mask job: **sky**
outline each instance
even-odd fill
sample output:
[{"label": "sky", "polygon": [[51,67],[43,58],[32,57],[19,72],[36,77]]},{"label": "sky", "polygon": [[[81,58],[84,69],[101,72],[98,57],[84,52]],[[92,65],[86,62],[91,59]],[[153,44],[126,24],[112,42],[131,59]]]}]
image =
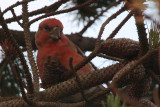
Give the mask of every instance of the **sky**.
[{"label": "sky", "polygon": [[[63,23],[64,27],[64,34],[68,34],[73,33],[80,31],[83,27],[83,24],[80,24],[78,27],[77,24],[74,20],[73,22],[73,12],[69,13],[67,13],[59,15],[53,16],[51,17],[54,17],[58,19]],[[133,17],[131,17],[127,22],[121,29],[117,34],[115,38],[129,38],[134,40],[138,40],[138,36],[137,31],[135,24],[135,21]],[[84,35],[89,37],[93,37],[96,38],[100,29],[101,26],[106,19],[122,7],[123,4],[120,5],[112,8],[106,13],[105,13],[103,17],[101,17],[101,20],[96,21],[96,24],[92,25],[92,27],[87,30]],[[120,22],[127,16],[128,12],[126,11],[121,14],[115,19],[110,22],[105,28],[104,32],[102,36],[102,39],[106,39]],[[36,0],[36,1],[29,3],[29,11],[32,11],[42,7],[47,6],[56,1],[58,0]],[[101,67],[107,66],[116,62],[105,60],[107,59],[99,58],[95,58],[91,61],[99,68],[103,68]],[[2,11],[8,7],[9,6],[17,2],[19,0],[0,0],[0,7]],[[8,24],[9,29],[18,30],[24,30],[15,22]],[[36,31],[38,30],[38,26],[41,21],[45,19],[43,19],[31,25],[30,30],[32,31]],[[21,8],[23,7],[19,6],[15,8],[14,7],[16,15],[20,15],[22,13]],[[156,13],[156,10],[153,9],[153,10],[148,9],[148,10],[144,12],[149,13]],[[5,18],[7,18],[12,17],[12,16],[11,12],[7,12],[7,14],[5,14]],[[145,23],[149,28],[150,26],[150,22],[146,20]],[[151,6],[153,5],[151,2],[147,3]],[[86,55],[89,55],[90,52],[86,52]],[[34,18],[36,17],[31,17],[30,20]],[[59,10],[60,10],[63,8],[61,7]],[[35,55],[36,57],[36,54]]]},{"label": "sky", "polygon": [[[66,13],[68,14],[64,14],[53,16],[54,17],[55,17],[62,21],[62,22],[64,25],[64,33],[67,34],[73,33],[77,31],[78,31],[83,28],[83,25],[81,24],[77,28],[77,22],[76,24],[74,20],[73,22],[73,17],[72,13]],[[117,35],[116,37],[122,37],[127,36],[125,37],[133,39],[137,40],[137,37],[136,28],[134,24],[135,23],[134,18],[131,18],[125,25]],[[96,21],[96,24],[92,26],[92,28],[88,30],[85,34],[87,36],[92,37],[96,37],[98,33],[99,29],[101,25],[108,17],[119,9],[120,9],[122,5],[120,6],[117,7],[119,8],[113,8],[108,11],[105,15],[105,16],[100,19],[102,20]],[[120,22],[128,13],[129,12],[124,12],[124,13],[117,17],[117,18],[107,25],[103,36],[104,39],[109,35]],[[38,8],[46,6],[52,3],[54,1],[52,0],[39,0],[29,3],[29,11],[32,11],[38,9]],[[17,1],[18,0],[0,0],[0,6],[2,11],[7,7],[11,5]],[[15,22],[8,24],[10,29],[21,30],[23,29]],[[32,25],[31,24],[30,30],[33,31],[37,31],[38,27],[38,25],[43,19],[37,22]],[[21,10],[21,6],[17,7],[16,6],[15,11],[16,15],[20,15],[22,11]],[[5,18],[12,17],[12,16],[11,12],[7,12],[9,13],[5,14]],[[34,18],[33,16],[30,20]],[[53,0],[56,1],[58,0]],[[36,3],[36,7],[35,5]],[[124,31],[125,29],[125,33]],[[128,27],[129,26],[131,27]]]}]

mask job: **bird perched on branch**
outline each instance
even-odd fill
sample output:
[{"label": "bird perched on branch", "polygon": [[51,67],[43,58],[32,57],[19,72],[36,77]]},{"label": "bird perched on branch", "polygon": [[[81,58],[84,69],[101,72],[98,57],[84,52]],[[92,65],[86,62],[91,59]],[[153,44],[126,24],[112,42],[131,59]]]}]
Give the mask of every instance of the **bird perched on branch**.
[{"label": "bird perched on branch", "polygon": [[[39,74],[42,81],[42,86],[43,88],[47,88],[51,86],[64,81],[72,77],[73,76],[71,72],[70,64],[70,58],[72,58],[73,59],[72,64],[74,66],[81,62],[84,59],[83,54],[80,49],[73,44],[63,33],[63,27],[62,23],[58,20],[54,18],[50,18],[45,20],[40,23],[39,28],[35,36],[35,42],[38,49],[37,62],[37,63],[39,70]],[[80,75],[86,74],[87,72],[91,72],[94,70],[90,63],[89,63],[77,71],[77,74]]]}]

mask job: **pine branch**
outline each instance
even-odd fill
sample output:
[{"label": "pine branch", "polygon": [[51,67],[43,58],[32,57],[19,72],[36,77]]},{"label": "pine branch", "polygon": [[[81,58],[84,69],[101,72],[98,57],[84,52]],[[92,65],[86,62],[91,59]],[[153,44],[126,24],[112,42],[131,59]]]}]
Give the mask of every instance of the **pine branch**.
[{"label": "pine branch", "polygon": [[30,33],[29,26],[28,21],[29,23],[28,8],[28,4],[26,3],[24,4],[22,4],[22,12],[23,10],[22,15],[23,23],[24,35],[26,46],[27,51],[30,65],[31,65],[32,73],[33,73],[34,85],[34,89],[37,93],[39,90],[39,79],[37,67],[34,59],[32,50],[32,46],[30,38]]},{"label": "pine branch", "polygon": [[146,29],[145,28],[144,21],[143,17],[142,12],[140,9],[136,9],[134,13],[135,15],[136,24],[138,32],[139,40],[140,49],[140,53],[139,53],[141,57],[143,55],[148,51],[149,47],[147,36]]},{"label": "pine branch", "polygon": [[[73,94],[77,93],[77,92],[79,89],[79,87],[76,81],[75,82],[75,78],[71,78],[73,79],[70,79],[61,83],[51,87],[38,94],[37,93],[36,100],[47,101],[55,101],[65,97],[65,96],[69,96]],[[127,62],[123,62],[121,63],[115,64],[103,69],[88,73],[85,75],[79,75],[80,80],[82,84],[81,85],[83,89],[86,89],[91,87],[96,86],[103,83],[104,82],[111,80],[113,76],[116,72],[120,70],[120,68],[124,66],[126,63]]]}]

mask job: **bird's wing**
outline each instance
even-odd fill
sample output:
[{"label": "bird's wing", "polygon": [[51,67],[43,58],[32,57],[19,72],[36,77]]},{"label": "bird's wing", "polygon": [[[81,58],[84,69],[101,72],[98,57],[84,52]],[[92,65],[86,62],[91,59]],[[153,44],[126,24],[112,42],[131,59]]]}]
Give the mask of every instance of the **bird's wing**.
[{"label": "bird's wing", "polygon": [[[71,41],[70,40],[70,44],[74,47],[75,47],[76,50],[78,54],[80,54],[83,58],[87,58],[86,57],[83,51],[76,45]],[[97,71],[97,67],[91,62],[89,62],[95,71],[96,69]]]},{"label": "bird's wing", "polygon": [[72,46],[76,49],[77,53],[84,57],[86,57],[83,51],[76,45],[71,41],[69,42],[71,46]]},{"label": "bird's wing", "polygon": [[56,57],[47,57],[44,65],[44,69],[42,75],[42,79],[41,77],[42,82],[41,87],[46,89],[47,88],[53,85],[57,84],[66,80],[70,78],[71,77],[69,71],[66,70],[60,63]]}]

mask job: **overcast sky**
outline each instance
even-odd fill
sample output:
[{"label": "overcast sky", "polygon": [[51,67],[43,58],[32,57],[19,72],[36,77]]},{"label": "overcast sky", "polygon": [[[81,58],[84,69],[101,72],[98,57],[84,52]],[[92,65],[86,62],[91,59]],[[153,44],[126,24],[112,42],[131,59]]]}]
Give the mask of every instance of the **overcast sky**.
[{"label": "overcast sky", "polygon": [[[64,34],[68,34],[76,32],[82,29],[83,28],[83,24],[80,24],[80,26],[76,26],[78,25],[73,20],[73,13],[67,13],[63,14],[54,16],[53,17],[57,18],[62,21],[62,22],[64,26]],[[118,33],[116,36],[116,38],[123,38],[121,37],[130,38],[136,40],[138,40],[137,30],[135,25],[135,21],[133,17],[122,27],[122,28]],[[90,29],[89,28],[85,34],[85,36],[94,37],[96,38],[98,34],[100,27],[105,20],[111,15],[121,8],[123,4],[122,4],[117,7],[115,7],[111,9],[106,13],[105,12],[105,16],[100,19],[102,20],[96,21],[96,25],[95,23]],[[102,37],[104,39],[108,37],[108,36],[115,28],[124,18],[128,13],[127,11],[120,15],[115,19],[109,23],[106,27]],[[49,5],[57,0],[36,0],[36,1],[29,3],[29,11],[32,11],[45,6]],[[12,4],[17,2],[19,0],[0,0],[0,6],[2,11]],[[96,58],[92,61],[99,67],[107,66],[112,63],[110,62],[105,59],[102,59]],[[22,30],[22,28],[15,22],[8,24],[9,28],[15,30]],[[31,25],[30,30],[33,31],[37,31],[38,27],[38,25],[43,19]],[[19,15],[22,13],[21,8],[21,6],[15,8],[15,12],[18,16]],[[5,13],[5,18],[13,17],[11,16],[13,15],[9,12],[8,11],[6,15]],[[148,10],[146,11],[149,13],[156,13],[156,10],[152,9],[152,11]],[[144,22],[150,27],[149,23],[148,21]],[[148,4],[153,4],[149,2]],[[30,18],[33,19],[34,17]],[[62,9],[61,7],[60,9]],[[88,52],[87,54],[89,54]]]}]

